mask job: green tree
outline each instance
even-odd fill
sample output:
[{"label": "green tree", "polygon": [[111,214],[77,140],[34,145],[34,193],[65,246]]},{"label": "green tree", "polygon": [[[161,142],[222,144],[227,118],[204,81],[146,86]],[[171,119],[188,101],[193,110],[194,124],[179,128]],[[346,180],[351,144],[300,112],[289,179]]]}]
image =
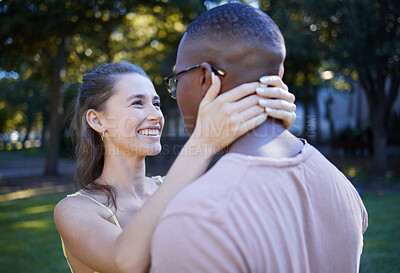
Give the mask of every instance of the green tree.
[{"label": "green tree", "polygon": [[335,1],[313,2],[313,12],[318,16],[321,23],[325,24],[325,28],[321,29],[321,34],[327,39],[332,59],[334,59],[342,70],[356,71],[360,82],[365,92],[368,102],[371,116],[373,137],[374,163],[374,170],[376,175],[383,176],[387,167],[387,137],[391,111],[399,92],[400,78],[400,6],[397,1],[385,0],[356,0],[352,1]]},{"label": "green tree", "polygon": [[[303,119],[303,137],[309,139],[311,135],[309,123],[310,119],[309,109],[311,104],[315,105],[317,112],[317,121],[319,118],[318,106],[316,102],[318,88],[315,88],[321,84],[319,69],[323,60],[327,54],[325,42],[317,31],[318,23],[318,18],[310,11],[304,8],[305,0],[291,0],[289,5],[288,1],[278,0],[264,0],[262,1],[239,1],[243,3],[251,4],[258,7],[269,15],[277,24],[281,30],[286,42],[287,54],[285,64],[284,82],[290,86],[291,92],[295,93],[297,100],[303,102],[305,112]],[[205,1],[212,7],[227,1]],[[228,1],[229,2],[238,2],[236,1]]]},{"label": "green tree", "polygon": [[[303,0],[262,0],[258,1],[239,1],[252,4],[257,3],[261,9],[265,11],[277,22],[285,37],[288,51],[285,80],[290,86],[303,85],[300,95],[304,102],[307,116],[308,102],[310,95],[309,88],[318,84],[319,69],[323,60],[336,64],[336,71],[359,81],[363,88],[367,97],[370,110],[373,136],[374,164],[375,175],[381,176],[385,173],[387,165],[387,135],[392,107],[399,93],[400,77],[400,6],[396,0],[359,0],[345,1],[327,0],[323,1]],[[222,1],[206,1],[217,4]]]},{"label": "green tree", "polygon": [[27,1],[11,0],[0,2],[0,68],[10,71],[15,71],[21,74],[28,70],[30,75],[40,75],[38,81],[46,84],[51,89],[50,138],[47,149],[46,174],[56,174],[61,130],[64,117],[63,101],[65,84],[70,85],[79,80],[82,74],[86,72],[88,68],[106,61],[116,61],[122,59],[127,59],[136,62],[141,65],[148,71],[157,84],[162,84],[161,72],[163,75],[172,65],[172,47],[174,51],[187,22],[194,18],[205,9],[203,1],[166,1],[162,0],[154,1],[123,1],[85,0],[75,1],[69,0],[57,1],[45,0],[40,2],[32,0]]},{"label": "green tree", "polygon": [[[101,5],[93,1],[8,1],[0,2],[0,23],[2,27],[1,32],[1,60],[0,67],[21,72],[25,66],[40,71],[42,81],[51,87],[51,101],[50,138],[47,151],[47,156],[45,174],[57,174],[57,167],[61,129],[63,120],[63,97],[67,66],[67,53],[70,37],[75,33],[84,33],[92,36],[99,36],[96,31],[92,31],[91,26],[99,22],[106,25],[116,25],[125,13],[121,2],[101,1]],[[109,18],[109,24],[105,24],[106,10]],[[112,27],[103,27],[107,30]]]},{"label": "green tree", "polygon": [[21,140],[23,144],[28,139],[29,135],[33,128],[39,129],[42,125],[43,129],[43,114],[49,105],[49,93],[45,85],[31,79],[27,79],[23,78],[19,80],[13,79],[4,79],[0,80],[0,88],[2,91],[0,95],[1,106],[0,107],[0,116],[7,117],[1,122],[0,133],[9,133],[14,130],[21,131],[25,131],[24,139]]},{"label": "green tree", "polygon": [[308,139],[311,135],[309,122],[310,114],[309,108],[312,103],[318,109],[316,101],[317,95],[317,86],[321,84],[318,70],[326,54],[326,50],[324,41],[317,32],[317,19],[313,13],[303,8],[303,0],[294,0],[288,5],[287,1],[275,0],[269,1],[260,1],[260,9],[264,11],[273,18],[278,25],[282,32],[286,42],[287,54],[285,64],[285,72],[284,81],[290,86],[292,91],[296,94],[297,99],[303,102],[304,108],[304,113],[303,122],[304,126],[303,137]]}]

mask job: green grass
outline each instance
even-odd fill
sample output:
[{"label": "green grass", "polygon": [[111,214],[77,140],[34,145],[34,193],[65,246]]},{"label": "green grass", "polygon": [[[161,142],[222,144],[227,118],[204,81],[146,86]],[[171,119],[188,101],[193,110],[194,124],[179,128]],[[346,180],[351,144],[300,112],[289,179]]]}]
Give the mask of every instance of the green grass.
[{"label": "green grass", "polygon": [[5,272],[9,273],[18,272],[70,272],[63,256],[59,237],[53,219],[53,211],[55,204],[66,194],[51,194],[49,195],[41,195],[29,198],[9,201],[0,201],[0,272]]},{"label": "green grass", "polygon": [[[12,273],[17,272],[70,272],[63,256],[59,237],[53,221],[53,211],[55,204],[66,194],[49,194],[8,201],[0,201],[0,272]],[[364,250],[362,255],[360,273],[378,273],[400,272],[400,193],[386,192],[382,199],[378,198],[376,193],[364,193],[363,198],[369,214],[369,227],[364,236]]]},{"label": "green grass", "polygon": [[379,272],[390,273],[400,272],[400,193],[395,193],[386,192],[381,200],[378,198],[376,193],[372,193],[364,194],[363,199],[369,215],[369,225],[364,237],[364,248],[361,260],[361,267],[360,272],[367,273]]}]

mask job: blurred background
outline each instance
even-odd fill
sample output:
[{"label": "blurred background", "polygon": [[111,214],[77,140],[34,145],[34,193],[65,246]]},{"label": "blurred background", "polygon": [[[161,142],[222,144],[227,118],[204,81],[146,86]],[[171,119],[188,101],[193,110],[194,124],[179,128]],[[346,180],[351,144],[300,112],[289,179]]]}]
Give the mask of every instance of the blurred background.
[{"label": "blurred background", "polygon": [[264,11],[275,20],[285,37],[287,50],[284,81],[296,96],[297,118],[290,131],[314,145],[348,177],[360,192],[369,213],[370,225],[365,236],[364,252],[361,262],[361,272],[400,272],[400,95],[400,3],[396,0],[288,0],[238,1],[156,0],[152,1],[124,0],[119,1],[97,0],[13,0],[0,0],[0,272],[68,272],[52,217],[53,206],[67,193],[75,190],[72,181],[74,163],[73,148],[69,132],[71,114],[83,74],[102,63],[128,60],[141,66],[150,76],[161,98],[166,122],[162,140],[163,151],[158,156],[146,158],[148,175],[165,174],[187,138],[175,101],[170,99],[162,78],[171,73],[175,60],[177,46],[188,24],[206,10],[228,2],[244,2]]}]

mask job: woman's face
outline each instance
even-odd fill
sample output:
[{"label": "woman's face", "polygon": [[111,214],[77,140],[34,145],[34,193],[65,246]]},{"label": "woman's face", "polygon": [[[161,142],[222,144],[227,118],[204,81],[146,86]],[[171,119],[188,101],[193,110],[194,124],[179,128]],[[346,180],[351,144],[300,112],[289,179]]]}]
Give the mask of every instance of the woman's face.
[{"label": "woman's face", "polygon": [[161,150],[160,138],[164,123],[164,118],[160,108],[160,99],[155,90],[151,81],[145,77],[135,73],[121,75],[114,86],[115,92],[109,99],[102,120],[106,132],[104,140],[107,148],[107,153],[119,152],[123,152],[127,154],[142,156],[158,154]]}]

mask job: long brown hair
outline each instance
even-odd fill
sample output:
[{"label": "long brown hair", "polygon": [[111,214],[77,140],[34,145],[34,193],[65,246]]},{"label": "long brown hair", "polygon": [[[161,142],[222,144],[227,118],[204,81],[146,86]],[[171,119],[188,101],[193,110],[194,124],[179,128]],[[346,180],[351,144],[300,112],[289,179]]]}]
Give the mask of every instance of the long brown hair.
[{"label": "long brown hair", "polygon": [[100,134],[90,127],[86,119],[86,114],[89,109],[93,109],[97,111],[105,111],[107,106],[107,101],[115,92],[114,86],[120,77],[125,74],[134,73],[150,78],[142,68],[125,60],[117,63],[106,63],[91,71],[83,75],[82,83],[80,87],[78,96],[71,125],[71,134],[73,142],[75,146],[76,162],[76,168],[74,178],[75,184],[80,188],[86,191],[101,191],[107,195],[107,207],[111,203],[116,209],[116,192],[114,186],[100,184],[95,181],[101,174],[103,169],[105,148]]}]

